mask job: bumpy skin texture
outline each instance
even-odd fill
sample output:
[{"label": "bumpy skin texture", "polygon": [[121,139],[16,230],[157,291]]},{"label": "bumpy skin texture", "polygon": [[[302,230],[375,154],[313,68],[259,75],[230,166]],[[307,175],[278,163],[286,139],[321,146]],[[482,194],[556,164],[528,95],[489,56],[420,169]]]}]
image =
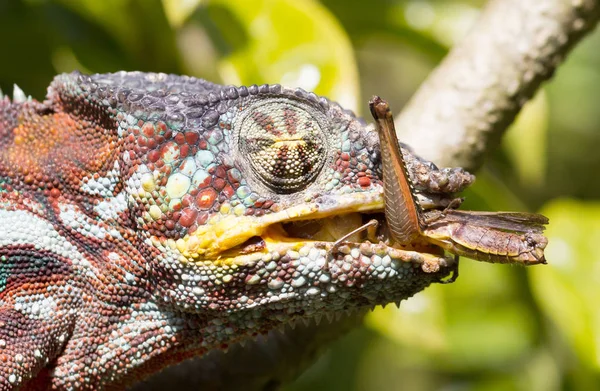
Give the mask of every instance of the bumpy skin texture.
[{"label": "bumpy skin texture", "polygon": [[[50,86],[46,102],[0,99],[0,389],[120,389],[169,365],[269,331],[296,320],[356,310],[405,299],[448,274],[454,262],[438,252],[424,253],[393,248],[384,243],[372,244],[357,234],[335,250],[331,243],[383,209],[378,139],[373,129],[337,105],[310,93],[270,85],[243,87],[222,86],[184,76],[122,72],[114,74],[86,76],[77,73],[57,76]],[[433,206],[442,206],[474,178],[460,169],[440,170],[404,151],[416,187]]]}]

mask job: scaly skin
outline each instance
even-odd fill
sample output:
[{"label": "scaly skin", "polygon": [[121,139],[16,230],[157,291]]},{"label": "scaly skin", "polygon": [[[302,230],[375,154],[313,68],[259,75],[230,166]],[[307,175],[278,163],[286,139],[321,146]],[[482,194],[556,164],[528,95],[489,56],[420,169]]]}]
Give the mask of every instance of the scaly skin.
[{"label": "scaly skin", "polygon": [[[241,87],[222,86],[192,78],[167,74],[122,73],[88,76],[73,74],[57,76],[50,86],[46,102],[0,98],[0,389],[119,389],[182,359],[203,354],[301,319],[356,310],[403,300],[449,274],[454,262],[432,247],[430,252],[407,251],[370,243],[360,234],[334,250],[331,243],[375,215],[382,221],[383,202],[378,137],[372,128],[335,104],[309,93],[273,85]],[[460,169],[440,169],[404,151],[414,184],[420,190],[423,203],[442,207],[474,178]],[[385,240],[385,223],[378,234]]]}]

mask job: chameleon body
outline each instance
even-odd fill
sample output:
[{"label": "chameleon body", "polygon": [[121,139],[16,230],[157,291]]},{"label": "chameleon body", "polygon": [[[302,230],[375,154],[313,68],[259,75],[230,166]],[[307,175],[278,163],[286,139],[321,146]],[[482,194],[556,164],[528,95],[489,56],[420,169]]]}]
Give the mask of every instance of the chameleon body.
[{"label": "chameleon body", "polygon": [[[440,252],[417,252],[369,242],[360,233],[332,252],[332,242],[374,216],[381,221],[379,239],[385,239],[379,141],[375,129],[328,100],[307,92],[274,85],[239,87],[223,86],[190,77],[136,72],[97,75],[65,74],[55,77],[43,102],[27,99],[20,92],[12,99],[0,96],[0,389],[120,389],[174,363],[220,349],[296,321],[363,309],[404,299],[450,274],[454,260]],[[440,169],[404,150],[405,160],[422,205],[442,207],[474,179],[461,169]]]}]

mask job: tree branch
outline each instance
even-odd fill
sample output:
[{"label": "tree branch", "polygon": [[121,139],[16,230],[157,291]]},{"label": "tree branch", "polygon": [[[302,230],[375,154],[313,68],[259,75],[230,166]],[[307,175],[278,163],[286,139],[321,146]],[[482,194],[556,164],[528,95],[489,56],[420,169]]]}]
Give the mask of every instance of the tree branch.
[{"label": "tree branch", "polygon": [[465,39],[456,46],[424,83],[397,117],[395,121],[399,139],[412,147],[417,154],[442,166],[461,166],[474,171],[481,165],[484,152],[498,143],[501,135],[515,117],[525,102],[531,98],[542,82],[550,78],[571,48],[584,36],[594,28],[600,17],[600,0],[490,0],[476,23]]}]

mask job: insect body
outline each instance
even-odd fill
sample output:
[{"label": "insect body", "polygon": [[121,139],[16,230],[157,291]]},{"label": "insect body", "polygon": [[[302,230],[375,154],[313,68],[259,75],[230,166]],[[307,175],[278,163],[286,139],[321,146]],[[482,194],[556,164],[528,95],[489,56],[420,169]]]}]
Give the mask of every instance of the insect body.
[{"label": "insect body", "polygon": [[452,253],[481,261],[496,263],[507,263],[518,262],[527,265],[545,263],[544,250],[547,244],[547,240],[542,233],[544,226],[549,221],[546,217],[538,214],[506,212],[484,212],[448,210],[436,220],[431,222],[423,232],[428,241],[437,245]]},{"label": "insect body", "polygon": [[547,240],[542,233],[548,220],[545,216],[529,213],[460,211],[453,209],[451,204],[446,210],[435,209],[423,211],[418,202],[397,141],[392,115],[388,103],[376,96],[370,102],[371,112],[376,121],[380,139],[384,187],[385,213],[392,239],[400,246],[415,245],[424,242],[436,245],[458,256],[464,256],[481,261],[496,263],[519,263],[527,265],[545,263],[544,250],[547,244]]}]

